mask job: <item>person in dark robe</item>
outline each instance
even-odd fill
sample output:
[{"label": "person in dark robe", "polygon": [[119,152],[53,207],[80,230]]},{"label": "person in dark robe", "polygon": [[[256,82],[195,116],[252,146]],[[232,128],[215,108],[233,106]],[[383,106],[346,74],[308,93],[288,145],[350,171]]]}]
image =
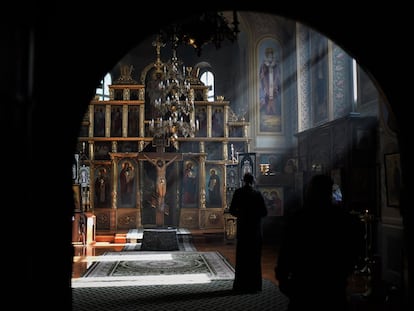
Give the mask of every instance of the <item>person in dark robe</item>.
[{"label": "person in dark robe", "polygon": [[288,221],[279,251],[275,272],[275,276],[278,282],[280,290],[289,298],[288,310],[348,310],[347,285],[347,280],[354,270],[358,259],[358,220],[339,206],[332,203],[332,190],[333,182],[330,176],[324,175],[314,175],[308,184],[303,207],[298,210]]},{"label": "person in dark robe", "polygon": [[240,293],[255,293],[262,290],[262,270],[261,266],[262,244],[262,218],[267,216],[267,210],[264,199],[260,191],[253,188],[254,180],[254,176],[250,173],[245,173],[243,177],[243,186],[235,190],[231,202],[229,209],[230,214],[237,217],[236,224],[236,249],[235,276],[233,284],[233,290]]}]

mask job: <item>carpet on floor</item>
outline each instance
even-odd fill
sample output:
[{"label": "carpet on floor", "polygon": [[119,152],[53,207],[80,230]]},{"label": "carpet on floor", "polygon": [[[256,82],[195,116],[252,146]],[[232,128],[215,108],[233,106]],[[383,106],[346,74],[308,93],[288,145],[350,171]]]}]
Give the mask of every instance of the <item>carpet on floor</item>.
[{"label": "carpet on floor", "polygon": [[196,252],[184,251],[162,252],[153,251],[149,252],[145,251],[124,251],[122,252],[107,252],[102,255],[95,258],[92,264],[81,278],[72,279],[72,287],[94,287],[139,285],[205,283],[215,280],[234,280],[234,269],[230,263],[218,252]]},{"label": "carpet on floor", "polygon": [[288,299],[283,295],[275,284],[268,280],[263,279],[263,291],[253,294],[237,294],[232,291],[232,280],[214,280],[208,283],[200,284],[158,285],[113,287],[94,287],[72,288],[72,311],[130,311],[134,310],[147,311],[151,311],[155,310],[160,311],[183,310],[190,311],[194,310],[199,311],[220,311],[224,310],[247,311],[251,310],[270,311],[283,311],[287,310]]},{"label": "carpet on floor", "polygon": [[[176,240],[174,241],[170,238],[166,239],[165,233],[161,232],[161,236],[158,237],[150,234],[157,230],[136,229],[132,229],[128,232],[127,237],[127,241],[135,241],[133,242],[126,243],[122,251],[130,251],[153,250],[165,250],[170,251],[174,250],[183,251],[196,251],[191,233],[187,229],[183,228],[177,228],[179,229],[174,229],[176,233]],[[147,231],[146,237],[146,241],[143,241],[145,231]],[[178,249],[175,243],[175,241],[178,245]]]}]

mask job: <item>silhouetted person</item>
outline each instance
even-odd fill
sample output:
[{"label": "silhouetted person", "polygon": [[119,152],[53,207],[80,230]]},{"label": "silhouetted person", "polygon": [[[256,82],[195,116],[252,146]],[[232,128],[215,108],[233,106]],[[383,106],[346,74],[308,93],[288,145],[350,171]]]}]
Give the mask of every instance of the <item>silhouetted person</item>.
[{"label": "silhouetted person", "polygon": [[251,173],[246,173],[243,177],[244,185],[240,188],[236,189],[233,195],[230,206],[229,211],[233,216],[237,217],[236,225],[237,229],[236,236],[237,240],[236,249],[235,276],[233,284],[233,291],[244,293],[253,293],[262,290],[262,273],[261,264],[262,242],[262,218],[267,215],[267,209],[262,194],[253,188],[254,178]]},{"label": "silhouetted person", "polygon": [[333,183],[330,177],[325,175],[315,175],[308,185],[303,208],[299,209],[289,220],[287,224],[284,239],[280,248],[275,273],[276,278],[279,282],[279,288],[290,300],[288,310],[347,310],[347,280],[354,270],[357,259],[357,220],[343,209],[332,203],[332,187]]}]

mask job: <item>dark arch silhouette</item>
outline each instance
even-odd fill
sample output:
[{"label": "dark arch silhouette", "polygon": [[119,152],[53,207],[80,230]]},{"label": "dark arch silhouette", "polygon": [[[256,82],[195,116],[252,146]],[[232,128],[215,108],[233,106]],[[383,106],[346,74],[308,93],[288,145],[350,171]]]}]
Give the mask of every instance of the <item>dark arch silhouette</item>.
[{"label": "dark arch silhouette", "polygon": [[[5,137],[3,153],[6,159],[4,176],[11,176],[4,190],[5,195],[13,204],[3,204],[3,221],[9,223],[19,236],[13,240],[24,242],[25,246],[14,244],[11,248],[14,255],[6,259],[17,267],[13,279],[18,281],[19,289],[30,293],[35,299],[30,302],[33,307],[56,307],[51,295],[58,296],[60,305],[69,307],[71,303],[70,283],[72,258],[71,237],[71,212],[72,208],[71,175],[72,157],[82,117],[99,81],[112,66],[141,40],[175,19],[183,18],[200,10],[196,6],[186,9],[173,3],[165,3],[160,11],[159,3],[149,2],[146,7],[134,8],[125,4],[87,8],[86,4],[77,5],[70,1],[41,5],[16,1],[9,4],[10,21],[1,27],[2,47],[1,51],[2,71],[0,87],[3,99],[2,112],[3,133]],[[410,149],[411,117],[408,111],[411,107],[410,53],[406,45],[410,37],[407,13],[395,3],[367,12],[348,3],[342,7],[311,4],[307,7],[294,2],[279,4],[273,10],[266,1],[258,1],[235,8],[230,1],[220,1],[220,7],[211,2],[210,9],[245,9],[284,16],[302,23],[321,32],[341,46],[369,72],[391,104],[399,128],[398,137],[401,155],[402,179],[407,188],[411,189],[412,153]],[[413,209],[404,191],[401,202],[407,245],[413,218]],[[31,181],[22,184],[22,175],[7,167],[10,161],[22,164]],[[412,291],[412,268],[407,266],[409,287],[406,292]],[[52,258],[38,243],[47,243],[53,250]],[[149,14],[160,24],[148,23],[144,17]],[[62,93],[62,86],[71,86],[75,92]],[[27,303],[26,299],[12,300],[12,304]],[[408,262],[412,261],[412,249],[408,249]],[[113,46],[99,43],[107,41],[112,40]]]}]

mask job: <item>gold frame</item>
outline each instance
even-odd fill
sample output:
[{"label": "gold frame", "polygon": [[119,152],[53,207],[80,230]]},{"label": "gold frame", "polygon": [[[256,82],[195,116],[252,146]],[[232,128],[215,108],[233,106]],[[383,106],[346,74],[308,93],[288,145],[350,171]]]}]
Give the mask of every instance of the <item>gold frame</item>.
[{"label": "gold frame", "polygon": [[[283,98],[282,94],[283,82],[282,72],[283,74],[282,61],[283,57],[281,43],[274,37],[264,37],[259,43],[256,49],[257,83],[257,103],[256,107],[257,111],[257,116],[259,116],[259,122],[257,122],[257,132],[262,135],[266,135],[283,134]],[[278,105],[280,105],[280,111],[274,111],[270,114],[269,114],[261,109],[262,105],[261,100],[263,97],[263,92],[261,88],[260,73],[261,67],[265,62],[265,50],[271,47],[274,51],[277,63],[279,67],[280,79],[280,83],[281,83],[279,92]]]},{"label": "gold frame", "polygon": [[[206,207],[209,208],[222,208],[224,205],[225,199],[224,195],[225,195],[224,189],[225,173],[225,168],[224,164],[208,163],[206,164],[205,173],[206,197]],[[209,195],[209,189],[208,191],[210,177],[212,169],[213,170],[215,170],[216,174],[219,178],[220,183],[219,187],[220,193],[220,204],[210,204],[209,201],[210,200]]]}]

